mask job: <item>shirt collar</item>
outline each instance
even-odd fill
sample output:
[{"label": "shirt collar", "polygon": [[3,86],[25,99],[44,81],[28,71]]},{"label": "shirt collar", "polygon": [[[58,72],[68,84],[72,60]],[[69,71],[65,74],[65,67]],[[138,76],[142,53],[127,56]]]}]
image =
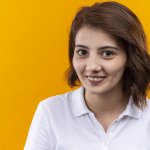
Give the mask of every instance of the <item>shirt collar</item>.
[{"label": "shirt collar", "polygon": [[[88,108],[85,102],[84,97],[84,88],[82,85],[81,87],[74,91],[73,92],[71,96],[71,102],[70,100],[71,109],[75,117],[76,116],[80,116],[91,112]],[[140,109],[134,104],[132,96],[130,96],[129,101],[126,108],[123,112],[123,113],[120,114],[119,118],[122,118],[124,116],[129,116],[137,119],[141,117],[142,115],[142,110]]]},{"label": "shirt collar", "polygon": [[70,102],[72,111],[75,117],[76,116],[80,116],[85,114],[90,113],[90,111],[87,106],[84,99],[84,88],[82,85],[81,87],[74,91],[73,92],[71,96],[71,100]]},{"label": "shirt collar", "polygon": [[142,110],[137,107],[134,103],[133,98],[134,97],[130,96],[129,101],[126,108],[123,112],[119,117],[120,118],[122,118],[124,116],[129,116],[137,119],[141,118],[142,114]]}]

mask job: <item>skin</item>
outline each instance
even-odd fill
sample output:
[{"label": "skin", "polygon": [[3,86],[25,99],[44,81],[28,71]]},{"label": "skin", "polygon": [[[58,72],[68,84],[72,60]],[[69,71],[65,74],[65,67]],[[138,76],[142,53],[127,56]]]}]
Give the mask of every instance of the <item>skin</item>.
[{"label": "skin", "polygon": [[[85,101],[89,109],[94,113],[96,118],[102,125],[105,131],[107,130],[112,121],[116,119],[121,113],[125,108],[128,102],[128,97],[123,93],[122,88],[122,78],[127,62],[127,58],[125,50],[118,44],[115,38],[111,35],[100,29],[95,28],[88,26],[83,26],[77,33],[75,40],[75,46],[73,60],[73,65],[76,72],[81,83],[85,89]],[[97,76],[100,78],[94,79],[89,77]]]}]

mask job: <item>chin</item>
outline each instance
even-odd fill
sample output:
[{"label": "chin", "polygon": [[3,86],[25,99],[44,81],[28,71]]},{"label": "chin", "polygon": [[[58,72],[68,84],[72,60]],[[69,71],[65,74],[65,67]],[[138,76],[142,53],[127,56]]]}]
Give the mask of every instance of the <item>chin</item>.
[{"label": "chin", "polygon": [[110,90],[106,89],[105,89],[101,87],[98,87],[94,86],[96,87],[92,87],[88,85],[83,85],[83,86],[87,92],[94,94],[103,94],[108,92]]}]

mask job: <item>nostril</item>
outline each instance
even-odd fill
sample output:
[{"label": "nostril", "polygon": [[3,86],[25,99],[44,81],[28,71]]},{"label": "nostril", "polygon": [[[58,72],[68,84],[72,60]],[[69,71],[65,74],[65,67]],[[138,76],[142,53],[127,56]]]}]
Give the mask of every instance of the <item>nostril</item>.
[{"label": "nostril", "polygon": [[87,65],[86,68],[86,70],[93,71],[93,72],[97,72],[101,70],[102,68],[102,66],[100,65]]}]

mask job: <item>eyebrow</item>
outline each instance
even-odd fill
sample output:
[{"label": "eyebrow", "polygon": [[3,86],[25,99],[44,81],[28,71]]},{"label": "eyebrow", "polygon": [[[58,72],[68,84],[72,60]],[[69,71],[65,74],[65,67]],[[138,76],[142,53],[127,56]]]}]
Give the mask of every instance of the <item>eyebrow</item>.
[{"label": "eyebrow", "polygon": [[[117,47],[109,46],[101,46],[103,47],[99,47],[98,50],[107,49],[108,48],[112,49],[119,50]],[[90,48],[84,45],[78,44],[79,45],[75,45],[75,47],[79,47],[88,49]]]}]

